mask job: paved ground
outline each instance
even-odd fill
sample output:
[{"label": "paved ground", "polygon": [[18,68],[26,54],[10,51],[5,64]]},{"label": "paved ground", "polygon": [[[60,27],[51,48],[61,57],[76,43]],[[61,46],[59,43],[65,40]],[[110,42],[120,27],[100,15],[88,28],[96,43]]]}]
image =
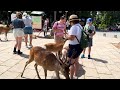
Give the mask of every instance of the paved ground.
[{"label": "paved ground", "polygon": [[[94,38],[94,45],[92,49],[92,57],[93,59],[88,60],[87,57],[84,59],[79,59],[79,61],[81,65],[79,72],[79,79],[120,79],[120,49],[118,49],[111,44],[112,43],[116,43],[120,42],[120,39],[114,38],[104,37],[97,34],[96,35]],[[25,53],[21,56],[17,55],[13,55],[12,50],[13,52],[13,47],[15,43],[15,41],[12,33],[9,33],[8,36],[9,41],[5,42],[0,42],[0,79],[38,79],[34,67],[34,62],[28,65],[26,70],[24,73],[24,78],[21,78],[20,76],[25,64],[25,63],[28,59],[29,53],[29,49],[26,48],[24,42],[22,44],[22,50],[20,50],[24,52]],[[38,39],[33,39],[33,45],[36,46],[41,46],[46,43],[51,42],[53,42],[53,39],[37,38]],[[55,77],[55,73],[51,71],[48,71],[48,75],[47,79],[54,79]],[[44,79],[44,72],[42,68],[43,67],[38,66],[39,70],[40,77],[43,79]],[[4,39],[4,35],[0,35],[1,38]],[[61,74],[60,77],[64,79],[64,78]],[[87,50],[86,52],[86,57],[87,55]],[[37,34],[39,33],[34,33]]]}]

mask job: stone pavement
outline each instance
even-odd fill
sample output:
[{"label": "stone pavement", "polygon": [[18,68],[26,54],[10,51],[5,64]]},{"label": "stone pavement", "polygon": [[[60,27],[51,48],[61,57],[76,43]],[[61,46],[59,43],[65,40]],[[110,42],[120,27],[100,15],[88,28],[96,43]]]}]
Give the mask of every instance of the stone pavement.
[{"label": "stone pavement", "polygon": [[[79,59],[79,61],[81,65],[79,72],[79,79],[120,79],[120,49],[118,49],[111,44],[112,43],[116,43],[120,42],[120,39],[114,38],[104,37],[97,34],[94,36],[94,40],[91,55],[92,55],[92,59],[87,59],[87,50],[86,53],[86,58],[82,59]],[[12,33],[9,33],[8,36],[9,41],[5,42],[0,42],[0,79],[38,79],[34,68],[34,64],[35,62],[30,63],[27,67],[24,73],[24,78],[21,78],[20,76],[25,64],[28,59],[29,55],[29,49],[26,48],[24,42],[22,43],[22,47],[21,51],[23,51],[23,55],[21,56],[12,53],[14,44],[15,44],[15,40]],[[46,43],[52,42],[54,41],[53,39],[37,38],[38,39],[33,39],[33,45],[36,46],[41,46]],[[47,79],[55,79],[55,73],[52,71],[48,71],[48,74]],[[44,79],[44,72],[41,66],[38,66],[39,70],[40,77],[43,79]],[[62,79],[65,79],[63,75],[59,74]],[[4,39],[4,35],[0,35],[1,38]],[[37,32],[33,34],[38,34]],[[42,34],[43,33],[39,34],[42,35]]]}]

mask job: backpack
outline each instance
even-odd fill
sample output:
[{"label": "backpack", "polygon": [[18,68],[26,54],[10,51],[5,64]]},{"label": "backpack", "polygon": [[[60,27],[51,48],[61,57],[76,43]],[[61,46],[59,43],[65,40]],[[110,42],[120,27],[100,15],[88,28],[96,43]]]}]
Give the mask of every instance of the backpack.
[{"label": "backpack", "polygon": [[[80,42],[76,36],[75,36],[80,45],[81,48],[83,49],[87,47],[88,47],[89,37],[89,35],[83,30],[85,29],[81,29],[81,37]],[[81,28],[80,25],[79,27]]]}]

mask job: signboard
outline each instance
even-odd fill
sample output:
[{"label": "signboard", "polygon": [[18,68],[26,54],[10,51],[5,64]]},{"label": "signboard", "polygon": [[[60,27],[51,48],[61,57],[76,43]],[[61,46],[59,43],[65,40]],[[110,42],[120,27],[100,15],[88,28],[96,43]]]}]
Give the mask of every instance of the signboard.
[{"label": "signboard", "polygon": [[16,18],[16,14],[12,13],[11,16],[11,21],[12,21]]},{"label": "signboard", "polygon": [[32,16],[33,26],[34,29],[42,29],[42,16]]}]

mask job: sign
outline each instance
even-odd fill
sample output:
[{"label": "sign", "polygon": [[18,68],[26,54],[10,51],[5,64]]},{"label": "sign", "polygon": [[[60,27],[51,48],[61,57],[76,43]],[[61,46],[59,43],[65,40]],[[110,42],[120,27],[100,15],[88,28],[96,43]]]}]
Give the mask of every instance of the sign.
[{"label": "sign", "polygon": [[16,14],[12,13],[11,16],[11,21],[12,21],[16,18]]},{"label": "sign", "polygon": [[42,29],[42,16],[32,16],[33,26],[34,29]]}]

